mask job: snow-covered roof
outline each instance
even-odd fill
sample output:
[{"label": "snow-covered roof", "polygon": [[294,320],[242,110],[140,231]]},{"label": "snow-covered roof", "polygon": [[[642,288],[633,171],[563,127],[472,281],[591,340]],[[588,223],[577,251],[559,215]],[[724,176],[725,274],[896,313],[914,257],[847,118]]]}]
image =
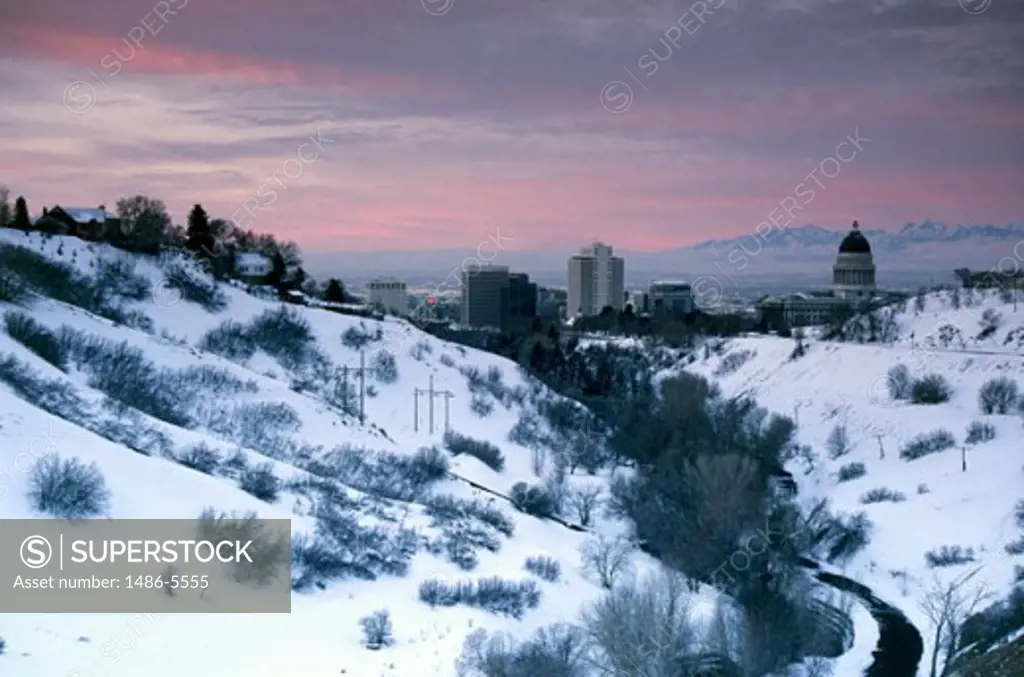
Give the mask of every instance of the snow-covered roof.
[{"label": "snow-covered roof", "polygon": [[94,220],[100,223],[114,217],[104,209],[96,208],[64,207],[60,207],[73,219],[79,223],[87,223]]},{"label": "snow-covered roof", "polygon": [[244,252],[237,255],[236,260],[236,265],[249,266],[261,266],[270,265],[271,263],[269,258],[259,253],[253,252]]}]

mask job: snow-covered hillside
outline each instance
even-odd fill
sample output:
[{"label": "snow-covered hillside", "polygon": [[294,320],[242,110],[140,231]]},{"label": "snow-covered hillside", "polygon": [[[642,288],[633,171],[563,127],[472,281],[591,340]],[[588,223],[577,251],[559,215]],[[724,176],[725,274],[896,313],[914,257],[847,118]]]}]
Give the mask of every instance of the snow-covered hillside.
[{"label": "snow-covered hillside", "polygon": [[[814,338],[805,340],[805,354],[794,357],[795,340],[772,337],[744,337],[726,341],[721,348],[698,352],[685,368],[717,382],[726,396],[750,394],[764,407],[797,420],[801,443],[810,446],[817,458],[797,458],[790,464],[802,497],[828,497],[836,509],[846,513],[864,511],[874,524],[872,542],[851,564],[846,574],[872,588],[877,595],[902,609],[925,637],[925,656],[918,674],[925,674],[931,651],[931,623],[918,605],[937,577],[947,582],[980,566],[972,585],[987,585],[996,599],[1006,596],[1014,581],[1014,565],[1024,565],[1024,556],[1009,556],[1004,547],[1022,536],[1014,523],[1014,503],[1024,497],[1024,431],[1019,413],[983,415],[979,408],[979,388],[992,378],[1006,377],[1024,386],[1024,352],[1018,338],[1024,333],[1024,305],[1019,310],[992,291],[952,308],[949,291],[928,296],[922,309],[915,311],[913,299],[897,318],[899,339],[887,345],[825,342]],[[902,363],[913,379],[936,373],[946,378],[952,390],[948,403],[916,404],[889,396],[887,372]],[[900,450],[917,436],[945,428],[955,440],[951,448],[911,460],[902,460]],[[952,545],[973,550],[973,562],[931,568],[925,554]],[[855,675],[870,662],[871,644],[858,641],[854,650],[837,661],[837,675]],[[838,425],[846,428],[849,450],[837,459],[829,457],[829,438]],[[968,425],[975,421],[992,425],[996,436],[989,441],[966,443]],[[863,502],[866,493],[882,487],[899,493],[895,501]],[[858,634],[871,631],[870,620],[860,616],[856,624]],[[1000,318],[996,328],[977,338],[995,312]],[[863,475],[850,464],[863,464]]]},{"label": "snow-covered hillside", "polygon": [[[453,431],[497,445],[505,457],[500,473],[468,454],[451,458],[452,473],[506,496],[516,482],[539,483],[536,465],[547,475],[552,464],[507,439],[523,408],[535,397],[554,397],[503,358],[441,342],[398,320],[372,321],[312,308],[288,306],[311,327],[317,351],[335,368],[359,366],[358,341],[365,342],[367,368],[382,350],[396,356],[397,379],[367,375],[366,422],[324,400],[324,360],[315,365],[322,371],[298,374],[263,352],[230,360],[199,348],[202,337],[227,321],[244,325],[283,306],[222,284],[227,308],[211,313],[161,284],[168,273],[151,259],[133,259],[136,272],[154,285],[151,300],[123,300],[123,310],[136,312],[128,323],[116,323],[66,303],[36,296],[23,307],[0,302],[0,312],[23,312],[45,327],[89,346],[103,338],[138,351],[158,369],[220,375],[222,390],[166,392],[152,397],[183,398],[190,425],[178,425],[130,409],[110,407],[86,364],[73,358],[64,372],[0,330],[0,357],[9,373],[28,367],[31,379],[44,379],[53,394],[37,400],[0,381],[0,518],[38,517],[25,497],[33,460],[52,452],[98,465],[111,495],[106,516],[118,518],[196,518],[206,506],[224,512],[255,511],[260,517],[293,519],[293,537],[314,532],[317,494],[296,490],[309,475],[306,463],[343,444],[408,457],[424,446],[442,445],[445,400],[434,399],[434,432],[429,431],[427,395],[418,396],[418,426],[414,424],[414,388],[451,392],[450,420]],[[430,492],[477,500],[502,511],[515,528],[511,538],[495,532],[496,547],[476,549],[477,566],[463,571],[446,557],[444,528],[419,501],[387,500],[349,486],[340,489],[363,524],[387,534],[411,528],[427,542],[442,543],[436,556],[423,547],[410,559],[406,576],[382,576],[376,581],[349,578],[293,595],[293,612],[286,616],[165,615],[160,617],[112,615],[0,615],[0,635],[7,644],[0,671],[8,676],[49,675],[121,677],[173,675],[324,676],[431,675],[450,677],[466,634],[480,627],[526,635],[537,626],[574,618],[602,589],[581,572],[579,548],[590,535],[519,513],[508,504],[457,479],[441,479]],[[539,605],[517,620],[462,606],[432,609],[417,599],[420,582],[432,578],[453,581],[491,576],[535,581],[541,593]],[[168,457],[199,443],[250,467],[269,462],[283,486],[272,504],[243,491],[230,473],[202,473]],[[0,242],[29,248],[90,274],[97,270],[97,260],[128,256],[104,246],[67,238],[0,230]],[[396,644],[377,653],[362,647],[359,619],[378,609],[390,609]],[[524,570],[525,558],[542,555],[554,558],[562,566],[558,582],[544,581]],[[474,367],[502,398],[491,396],[478,382],[472,393],[464,371]],[[593,530],[614,535],[625,527],[597,516]],[[59,397],[76,398],[84,413],[69,415]],[[605,483],[607,478],[572,476],[569,484]],[[634,560],[640,571],[653,564],[638,552]],[[493,412],[483,417],[470,408],[488,403]],[[224,424],[231,416],[242,416],[242,427]],[[276,424],[261,420],[261,414],[278,416]]]}]

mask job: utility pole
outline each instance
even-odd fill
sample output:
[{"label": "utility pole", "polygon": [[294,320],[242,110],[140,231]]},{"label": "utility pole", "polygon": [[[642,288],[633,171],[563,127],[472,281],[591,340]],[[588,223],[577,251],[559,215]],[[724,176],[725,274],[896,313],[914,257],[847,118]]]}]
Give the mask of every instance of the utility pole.
[{"label": "utility pole", "polygon": [[350,367],[345,364],[342,368],[342,395],[343,409],[347,414],[349,411],[349,401],[348,378],[350,371],[357,372],[360,380],[359,409],[359,418],[361,424],[365,424],[365,351],[360,351],[360,367],[356,368]]},{"label": "utility pole", "polygon": [[962,445],[962,472],[967,472],[966,451],[966,445]]},{"label": "utility pole", "polygon": [[418,397],[425,394],[428,398],[428,429],[431,435],[434,433],[434,397],[445,397],[445,433],[450,429],[450,412],[449,401],[455,394],[448,390],[440,391],[434,390],[434,377],[431,373],[429,380],[427,389],[414,388],[414,431],[418,431],[418,422],[419,418],[418,407]]},{"label": "utility pole", "polygon": [[885,457],[884,447],[882,441],[882,435],[876,435],[877,440],[879,445],[880,455],[880,459],[884,459]]}]

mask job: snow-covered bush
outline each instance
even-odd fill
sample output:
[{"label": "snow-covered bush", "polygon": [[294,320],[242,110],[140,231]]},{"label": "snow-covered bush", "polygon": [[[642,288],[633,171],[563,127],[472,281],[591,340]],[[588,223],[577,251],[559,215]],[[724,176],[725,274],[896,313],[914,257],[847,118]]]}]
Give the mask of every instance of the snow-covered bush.
[{"label": "snow-covered bush", "polygon": [[482,418],[488,417],[494,410],[493,402],[485,397],[475,393],[471,395],[470,408],[473,413]]},{"label": "snow-covered bush", "polygon": [[865,504],[869,504],[885,502],[902,502],[906,500],[905,494],[884,487],[873,489],[862,495],[860,499],[860,503]]},{"label": "snow-covered bush", "polygon": [[838,472],[838,482],[844,482],[853,480],[865,476],[867,472],[865,464],[860,462],[853,462],[841,466]]},{"label": "snow-covered bush", "polygon": [[80,519],[94,517],[103,513],[108,507],[110,495],[102,475],[94,463],[87,465],[77,458],[61,459],[59,455],[50,453],[40,458],[34,463],[29,472],[27,497],[34,510],[59,519]]},{"label": "snow-covered bush", "polygon": [[826,445],[830,458],[835,460],[847,454],[851,449],[849,438],[845,425],[836,425],[832,430],[827,438]]},{"label": "snow-covered bush", "polygon": [[204,443],[198,443],[188,447],[178,454],[177,461],[182,465],[200,472],[211,475],[215,473],[220,466],[222,460],[219,454],[214,450]]},{"label": "snow-covered bush", "polygon": [[426,514],[434,518],[434,526],[442,526],[466,518],[474,519],[490,526],[507,537],[511,537],[514,533],[514,523],[503,511],[494,504],[477,499],[470,500],[442,494],[428,497],[425,501]]},{"label": "snow-covered bush", "polygon": [[907,461],[914,460],[930,454],[940,452],[955,446],[956,442],[955,438],[951,432],[945,429],[938,429],[929,433],[925,433],[915,437],[900,450],[900,458]]},{"label": "snow-covered bush", "polygon": [[134,258],[122,256],[100,258],[97,262],[96,271],[94,275],[94,288],[99,296],[108,298],[119,297],[138,302],[150,300],[153,292],[150,280],[136,271],[136,263]]},{"label": "snow-covered bush", "polygon": [[996,435],[996,429],[992,424],[978,421],[974,421],[968,425],[965,441],[966,444],[977,444],[993,440]]},{"label": "snow-covered bush", "polygon": [[351,349],[356,350],[361,350],[372,343],[377,341],[381,341],[383,337],[383,332],[379,327],[374,331],[370,331],[362,321],[358,327],[352,326],[346,329],[341,338],[342,344]]},{"label": "snow-covered bush", "polygon": [[215,280],[204,271],[199,270],[189,262],[181,259],[167,261],[163,267],[164,277],[162,281],[164,287],[173,290],[180,295],[183,300],[196,304],[208,312],[215,313],[222,311],[228,307],[228,299]]},{"label": "snow-covered bush", "polygon": [[394,643],[393,630],[389,612],[385,610],[379,610],[359,620],[364,636],[364,645],[367,649],[376,650],[390,646]]},{"label": "snow-covered bush", "polygon": [[898,364],[891,367],[887,373],[887,386],[890,397],[894,400],[905,400],[910,399],[913,380],[909,370],[905,364]]},{"label": "snow-covered bush", "polygon": [[717,377],[722,377],[736,372],[753,357],[757,354],[752,350],[740,350],[724,356],[712,374]]},{"label": "snow-covered bush", "polygon": [[485,629],[479,629],[467,636],[457,663],[458,675],[469,677],[586,677],[590,674],[588,666],[588,638],[581,628],[567,624],[558,624],[541,628],[526,642],[518,642],[508,634],[500,633],[489,635]]},{"label": "snow-covered bush", "polygon": [[274,473],[272,463],[267,462],[243,472],[239,481],[239,488],[260,500],[271,503],[277,500],[280,485],[280,481]]},{"label": "snow-covered bush", "polygon": [[505,459],[499,448],[490,442],[475,439],[449,430],[444,436],[443,441],[447,449],[455,456],[464,454],[475,457],[496,472],[501,472],[504,468]]},{"label": "snow-covered bush", "polygon": [[65,348],[61,343],[57,334],[35,320],[27,314],[20,312],[8,312],[4,314],[4,328],[9,336],[47,362],[62,370],[66,369],[67,361],[67,353]]},{"label": "snow-covered bush", "polygon": [[525,482],[517,482],[510,490],[509,497],[518,509],[523,512],[538,517],[550,517],[556,514],[557,506],[555,498],[547,487],[536,485],[530,485]]},{"label": "snow-covered bush", "polygon": [[314,361],[320,355],[316,349],[316,338],[309,324],[299,311],[282,304],[279,308],[266,310],[251,321],[246,331],[255,346],[276,359],[287,369],[298,370]]},{"label": "snow-covered bush", "polygon": [[536,556],[525,559],[524,567],[527,571],[536,575],[545,581],[554,582],[558,580],[561,573],[561,568],[559,562],[553,558],[546,556]]},{"label": "snow-covered bush", "polygon": [[915,404],[940,404],[949,401],[952,391],[948,381],[942,376],[938,374],[930,374],[914,380],[911,389],[911,401]]},{"label": "snow-covered bush", "polygon": [[201,350],[213,353],[232,361],[243,361],[252,357],[258,348],[245,324],[229,320],[207,332],[200,338],[198,345]]},{"label": "snow-covered bush", "polygon": [[527,610],[535,608],[539,603],[541,594],[534,580],[512,581],[496,577],[479,579],[475,581],[462,581],[454,583],[445,583],[432,578],[421,583],[419,591],[420,599],[431,606],[453,606],[461,604],[478,608],[496,614],[509,616],[519,620]]},{"label": "snow-covered bush", "polygon": [[1017,408],[1020,400],[1018,384],[1015,380],[1007,377],[997,377],[986,382],[979,391],[979,407],[982,413],[987,415],[996,414],[1006,414],[1013,413]]},{"label": "snow-covered bush", "polygon": [[427,484],[447,478],[450,468],[450,463],[446,454],[436,446],[430,447],[421,447],[407,462],[408,473],[413,476],[418,483]]},{"label": "snow-covered bush", "polygon": [[958,545],[951,546],[947,545],[941,547],[936,550],[931,550],[925,553],[925,559],[929,568],[947,567],[960,565],[976,561],[973,548],[964,548]]},{"label": "snow-covered bush", "polygon": [[381,383],[390,384],[396,383],[399,377],[397,362],[395,355],[387,350],[381,350],[375,354],[371,366],[371,371],[373,378]]}]

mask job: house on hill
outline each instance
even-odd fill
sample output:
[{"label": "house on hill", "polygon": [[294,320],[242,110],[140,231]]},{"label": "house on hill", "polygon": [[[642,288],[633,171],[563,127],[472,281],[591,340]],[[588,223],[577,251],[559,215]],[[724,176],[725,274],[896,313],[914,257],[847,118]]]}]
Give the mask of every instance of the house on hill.
[{"label": "house on hill", "polygon": [[67,207],[56,205],[48,209],[44,207],[42,215],[34,221],[34,225],[37,230],[44,233],[74,236],[93,241],[110,240],[120,233],[120,219],[107,211],[103,205],[95,208]]},{"label": "house on hill", "polygon": [[234,259],[234,272],[244,283],[255,285],[266,284],[273,270],[273,263],[270,258],[256,252],[241,252]]}]

